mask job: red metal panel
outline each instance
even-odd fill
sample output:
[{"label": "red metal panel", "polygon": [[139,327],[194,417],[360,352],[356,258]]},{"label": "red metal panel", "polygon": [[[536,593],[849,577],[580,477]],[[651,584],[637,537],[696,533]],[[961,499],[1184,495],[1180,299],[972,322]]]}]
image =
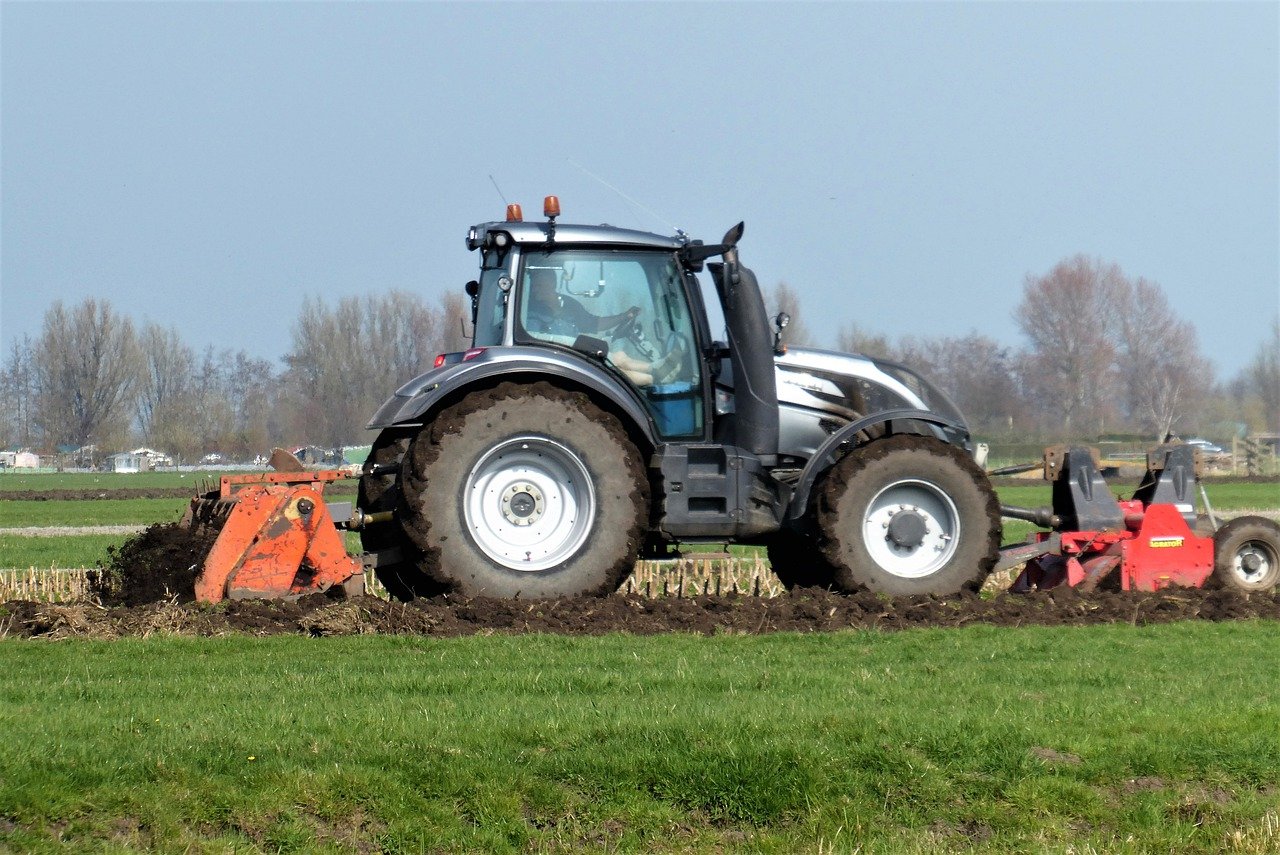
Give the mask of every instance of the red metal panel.
[{"label": "red metal panel", "polygon": [[1155,591],[1169,586],[1202,587],[1213,571],[1213,539],[1195,536],[1178,509],[1171,505],[1156,504],[1147,509],[1134,539],[1124,545],[1124,560],[1122,569],[1124,588],[1145,591]]}]

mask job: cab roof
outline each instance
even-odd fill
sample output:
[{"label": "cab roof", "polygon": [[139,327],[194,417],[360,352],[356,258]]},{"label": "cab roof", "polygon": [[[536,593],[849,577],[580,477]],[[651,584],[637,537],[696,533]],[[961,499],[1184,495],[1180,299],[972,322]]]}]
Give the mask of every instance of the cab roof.
[{"label": "cab roof", "polygon": [[[689,242],[682,236],[668,236],[605,225],[588,225],[561,223],[554,224],[554,244],[574,244],[603,245],[672,250],[678,249]],[[546,245],[551,234],[551,227],[549,222],[520,222],[497,221],[479,224],[472,227],[467,238],[468,248],[473,250],[486,244],[490,237],[504,232],[513,243]]]}]

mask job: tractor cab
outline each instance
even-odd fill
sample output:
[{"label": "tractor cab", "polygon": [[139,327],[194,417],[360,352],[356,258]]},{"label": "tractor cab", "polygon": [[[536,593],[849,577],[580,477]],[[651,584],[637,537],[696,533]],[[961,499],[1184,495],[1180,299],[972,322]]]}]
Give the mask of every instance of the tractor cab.
[{"label": "tractor cab", "polygon": [[553,217],[542,223],[524,223],[517,205],[510,208],[507,221],[475,225],[468,236],[468,246],[481,252],[481,278],[470,288],[475,326],[473,348],[508,346],[546,348],[566,359],[589,361],[625,386],[651,419],[657,441],[695,441],[709,438],[713,380],[709,370],[716,368],[705,311],[697,278],[681,260],[682,240],[607,226],[556,225]]}]

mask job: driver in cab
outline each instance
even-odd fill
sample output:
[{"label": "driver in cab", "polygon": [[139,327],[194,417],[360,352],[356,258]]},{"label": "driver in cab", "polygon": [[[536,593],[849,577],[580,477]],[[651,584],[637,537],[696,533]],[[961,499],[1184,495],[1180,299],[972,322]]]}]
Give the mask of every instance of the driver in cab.
[{"label": "driver in cab", "polygon": [[[618,314],[600,317],[593,314],[572,297],[557,292],[555,272],[548,269],[534,269],[528,274],[528,303],[525,326],[528,331],[538,337],[569,345],[581,334],[594,335],[634,323],[642,310],[636,305]],[[669,382],[669,377],[678,371],[681,355],[678,351],[652,363],[637,359],[621,350],[611,350],[607,359],[637,386],[652,386],[655,382]]]}]

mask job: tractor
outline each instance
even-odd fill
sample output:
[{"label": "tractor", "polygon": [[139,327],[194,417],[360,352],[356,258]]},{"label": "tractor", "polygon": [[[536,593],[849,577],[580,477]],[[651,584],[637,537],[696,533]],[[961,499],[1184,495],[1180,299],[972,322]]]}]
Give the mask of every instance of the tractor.
[{"label": "tractor", "polygon": [[[438,355],[432,369],[397,389],[368,423],[378,434],[358,485],[365,559],[391,594],[403,600],[445,592],[531,599],[615,591],[640,557],[668,557],[701,542],[764,545],[776,574],[789,586],[821,585],[847,591],[863,588],[890,594],[948,594],[979,585],[998,559],[1001,511],[962,414],[941,390],[909,368],[880,359],[784,345],[786,314],[769,318],[755,275],[739,260],[740,222],[716,244],[601,225],[562,225],[557,197],[546,197],[543,221],[526,222],[518,205],[509,206],[505,220],[477,224],[467,233],[466,247],[479,255],[479,277],[466,285],[474,330],[469,350]],[[711,328],[704,294],[717,301],[726,327],[723,339]]]},{"label": "tractor", "polygon": [[[325,502],[324,486],[357,475],[345,470],[311,471],[283,450],[272,455],[270,473],[223,476],[217,488],[194,497],[185,520],[194,529],[218,533],[195,584],[197,599],[292,598],[325,591],[358,596],[370,568],[392,595],[403,600],[449,592],[470,596],[541,598],[613,592],[641,558],[668,558],[702,542],[763,545],[775,574],[789,587],[864,588],[891,595],[948,595],[978,586],[992,571],[1022,567],[1014,592],[1065,586],[1147,591],[1215,583],[1248,596],[1280,585],[1280,524],[1257,515],[1217,524],[1201,482],[1201,452],[1192,444],[1168,441],[1148,452],[1145,478],[1129,499],[1118,500],[1103,479],[1094,449],[1052,446],[1041,461],[984,473],[963,416],[941,391],[906,366],[860,356],[784,345],[785,313],[769,320],[755,275],[739,261],[740,223],[715,244],[612,227],[558,224],[559,200],[547,196],[544,222],[526,223],[518,206],[509,207],[506,219],[472,226],[466,246],[480,255],[480,277],[467,283],[473,327],[471,348],[437,356],[433,368],[398,388],[369,422],[379,433],[359,476],[358,504]],[[1000,506],[987,476],[1036,469],[1052,484],[1052,504],[1041,509]],[[1020,545],[1001,546],[1001,517],[1027,520],[1045,528]],[[713,295],[725,324],[725,341],[714,337],[703,293]],[[339,531],[359,530],[364,553],[347,555]]]}]

